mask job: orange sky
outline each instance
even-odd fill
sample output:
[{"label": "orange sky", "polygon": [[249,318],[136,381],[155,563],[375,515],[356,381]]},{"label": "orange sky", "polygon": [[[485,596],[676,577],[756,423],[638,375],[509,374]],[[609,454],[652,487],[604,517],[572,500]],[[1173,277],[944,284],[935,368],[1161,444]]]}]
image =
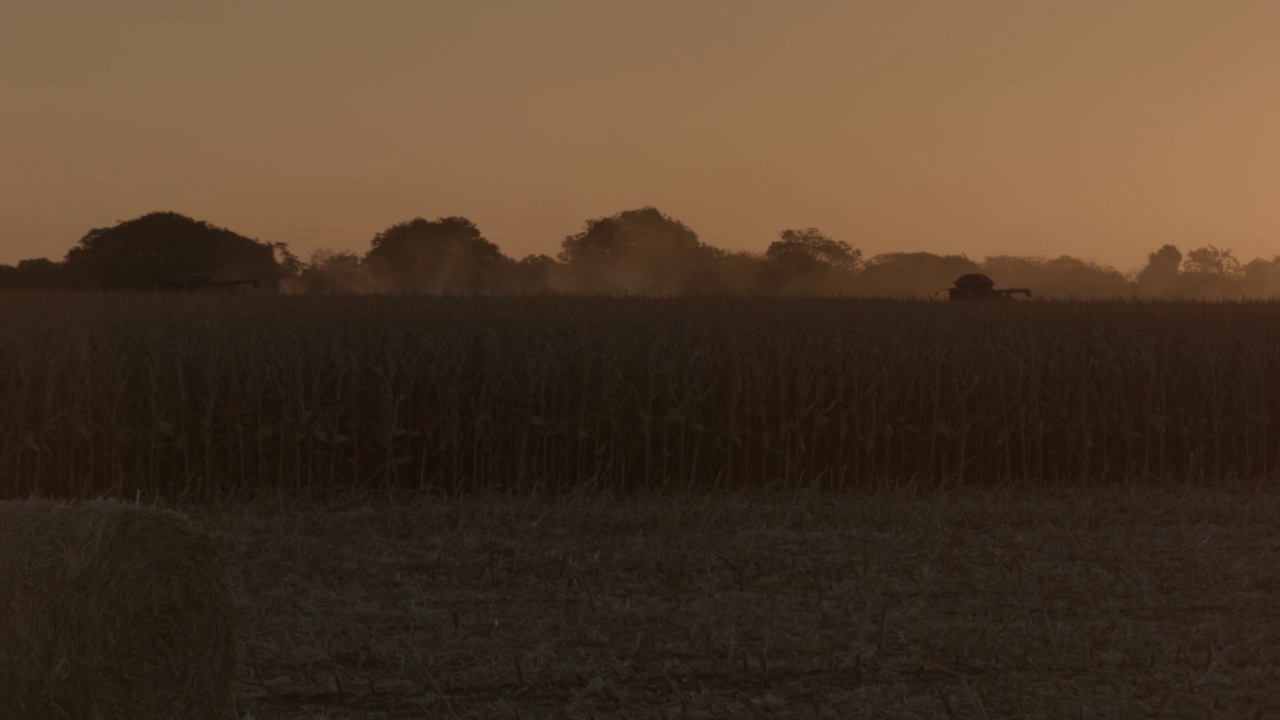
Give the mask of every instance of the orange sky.
[{"label": "orange sky", "polygon": [[555,251],[586,219],[651,204],[691,225],[711,245],[760,251],[784,228],[816,226],[873,254],[897,250],[999,254],[1071,254],[1133,270],[1160,244],[1231,246],[1243,261],[1280,254],[1280,50],[1280,2],[1217,0],[964,0],[801,1],[690,0],[10,0],[0,13],[0,261],[62,255],[88,230],[158,210],[173,210],[266,241],[286,241],[304,258],[314,248],[366,250],[373,233],[414,216],[467,215],[510,256]]}]

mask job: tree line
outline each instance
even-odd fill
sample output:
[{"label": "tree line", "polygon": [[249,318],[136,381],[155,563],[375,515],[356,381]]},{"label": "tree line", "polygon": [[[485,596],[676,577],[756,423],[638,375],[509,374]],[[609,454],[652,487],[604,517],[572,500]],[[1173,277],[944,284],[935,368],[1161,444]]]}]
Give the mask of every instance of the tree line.
[{"label": "tree line", "polygon": [[676,294],[838,294],[892,296],[936,296],[962,274],[983,272],[1003,286],[1031,286],[1038,296],[1239,298],[1280,296],[1280,256],[1241,263],[1230,250],[1210,245],[1183,253],[1171,244],[1152,252],[1142,270],[1126,275],[1111,267],[1072,257],[991,256],[977,262],[965,256],[896,251],[865,258],[860,250],[815,228],[786,229],[761,253],[725,250],[703,243],[693,229],[652,207],[645,207],[587,221],[581,231],[564,239],[556,256],[530,255],[518,260],[509,257],[472,222],[464,217],[416,218],[390,226],[373,237],[366,252],[321,250],[301,260],[283,243],[262,242],[173,212],[153,213],[109,227],[90,230],[61,260],[29,259],[0,267],[0,288],[150,291],[173,286],[172,278],[201,277],[216,282],[250,278],[263,287],[297,293]]}]

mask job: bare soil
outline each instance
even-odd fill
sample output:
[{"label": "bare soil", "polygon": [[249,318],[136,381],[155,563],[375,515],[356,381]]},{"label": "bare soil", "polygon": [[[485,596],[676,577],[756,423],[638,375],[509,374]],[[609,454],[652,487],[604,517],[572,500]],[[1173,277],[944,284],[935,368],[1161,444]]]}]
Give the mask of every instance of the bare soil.
[{"label": "bare soil", "polygon": [[228,561],[241,610],[240,706],[245,718],[989,718],[1280,717],[1280,496],[1257,490],[1112,489],[1063,492],[989,490],[830,496],[586,497],[556,502],[500,497],[327,505],[291,500],[183,508],[214,535]]}]

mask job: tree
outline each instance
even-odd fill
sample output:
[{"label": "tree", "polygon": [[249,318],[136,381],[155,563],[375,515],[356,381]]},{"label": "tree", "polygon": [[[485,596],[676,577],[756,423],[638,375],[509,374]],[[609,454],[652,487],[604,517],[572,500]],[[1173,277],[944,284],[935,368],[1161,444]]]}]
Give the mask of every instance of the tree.
[{"label": "tree", "polygon": [[594,292],[611,292],[668,294],[697,290],[698,279],[705,276],[708,265],[714,261],[714,250],[699,241],[696,233],[683,223],[669,217],[651,206],[588,221],[583,232],[565,238],[559,258],[566,266],[579,290]]},{"label": "tree", "polygon": [[1213,245],[1208,245],[1204,247],[1189,251],[1182,264],[1183,272],[1222,276],[1242,276],[1244,271],[1241,264],[1230,249],[1220,249]]},{"label": "tree", "polygon": [[736,295],[742,295],[758,292],[771,292],[771,264],[763,255],[742,251],[719,253],[712,264],[712,273],[713,283],[709,289],[715,292]]},{"label": "tree", "polygon": [[555,284],[555,275],[560,266],[556,260],[544,254],[530,255],[523,258],[510,269],[509,280],[504,283],[504,289],[510,292],[518,294],[541,294],[550,292]]},{"label": "tree", "polygon": [[78,284],[106,289],[150,290],[167,278],[184,274],[207,274],[217,279],[249,277],[272,287],[289,274],[288,262],[292,256],[282,243],[263,243],[224,229],[171,212],[156,212],[106,228],[91,229],[66,255],[65,272]]},{"label": "tree", "polygon": [[338,252],[327,250],[315,250],[298,273],[295,287],[301,292],[336,293],[369,292],[377,289],[367,267],[357,253],[348,251]]},{"label": "tree", "polygon": [[1244,280],[1252,290],[1251,295],[1271,295],[1276,292],[1280,292],[1280,254],[1269,260],[1264,260],[1256,257],[1244,266]]},{"label": "tree", "polygon": [[1182,272],[1178,275],[1175,293],[1177,296],[1210,299],[1243,298],[1248,292],[1244,269],[1231,250],[1224,250],[1211,245],[1187,252],[1182,264]]},{"label": "tree", "polygon": [[474,223],[464,217],[444,217],[430,222],[420,217],[394,225],[376,235],[364,260],[375,277],[384,283],[388,289],[400,292],[479,292],[496,289],[495,284],[501,269],[511,261],[503,255],[498,246],[485,238]]},{"label": "tree", "polygon": [[1244,266],[1243,270],[1247,295],[1255,297],[1271,297],[1280,294],[1280,255],[1269,261],[1261,258],[1256,258]]},{"label": "tree", "polygon": [[1143,294],[1156,296],[1169,294],[1174,290],[1178,279],[1178,271],[1183,259],[1182,254],[1175,245],[1167,244],[1148,256],[1148,264],[1136,274],[1135,280],[1139,289]]},{"label": "tree", "polygon": [[775,262],[794,269],[803,274],[832,270],[843,271],[853,271],[858,268],[862,255],[861,251],[854,248],[847,242],[833,239],[815,228],[784,230],[780,235],[780,239],[771,243],[766,252],[766,257]]},{"label": "tree", "polygon": [[7,265],[0,265],[0,288],[41,289],[52,289],[66,287],[67,281],[63,264],[52,260],[40,258],[20,260],[15,266]]},{"label": "tree", "polygon": [[1040,257],[994,256],[985,258],[981,264],[982,272],[991,277],[1000,287],[1028,287],[1038,296],[1096,298],[1129,296],[1133,295],[1133,288],[1125,276],[1113,268],[1065,255],[1054,259]]},{"label": "tree", "polygon": [[589,220],[584,231],[564,240],[559,258],[562,262],[573,264],[640,254],[669,256],[696,253],[703,247],[694,231],[684,224],[665,215],[652,206],[639,209],[624,211],[616,215]]},{"label": "tree", "polygon": [[867,262],[858,276],[857,289],[862,294],[893,296],[935,296],[951,286],[960,275],[981,272],[979,265],[963,255],[952,255],[942,256],[926,252],[896,252],[878,255]]},{"label": "tree", "polygon": [[766,283],[770,290],[838,291],[843,284],[838,276],[851,274],[858,269],[862,255],[861,251],[852,247],[849,243],[831,238],[815,228],[783,230],[780,234],[780,238],[767,248],[765,256],[770,265]]}]

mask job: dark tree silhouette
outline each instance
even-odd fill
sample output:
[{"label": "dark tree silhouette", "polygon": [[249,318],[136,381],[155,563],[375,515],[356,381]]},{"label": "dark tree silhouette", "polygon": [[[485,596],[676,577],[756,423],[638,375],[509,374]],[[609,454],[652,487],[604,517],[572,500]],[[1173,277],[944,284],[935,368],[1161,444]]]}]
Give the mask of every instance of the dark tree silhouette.
[{"label": "dark tree silhouette", "polygon": [[1207,298],[1241,298],[1250,293],[1245,276],[1244,268],[1229,249],[1221,249],[1212,245],[1189,251],[1184,258],[1174,294],[1180,297]]},{"label": "dark tree silhouette", "polygon": [[933,296],[950,287],[961,275],[981,272],[980,266],[963,255],[952,255],[942,256],[926,252],[895,252],[876,256],[866,263],[859,275],[859,291],[863,294],[891,296]]},{"label": "dark tree silhouette", "polygon": [[1113,268],[1068,256],[1051,259],[1037,257],[993,256],[984,259],[981,264],[982,272],[999,281],[1003,285],[1030,287],[1039,297],[1090,297],[1095,298],[1132,296],[1133,288],[1123,274]]},{"label": "dark tree silhouette", "polygon": [[734,252],[720,252],[716,254],[710,268],[710,281],[707,287],[709,292],[733,295],[743,295],[762,292],[771,292],[769,285],[771,281],[771,265],[767,259],[760,254],[741,251]]},{"label": "dark tree silhouette", "polygon": [[1221,249],[1213,245],[1209,245],[1188,252],[1183,260],[1182,271],[1188,273],[1199,273],[1222,276],[1238,276],[1243,275],[1243,267],[1230,249]]},{"label": "dark tree silhouette", "polygon": [[0,288],[37,289],[53,289],[67,287],[68,281],[63,264],[49,259],[23,259],[14,266],[0,264]]},{"label": "dark tree silhouette", "polygon": [[496,290],[503,270],[511,262],[496,245],[485,238],[473,222],[463,217],[444,217],[431,222],[419,217],[393,226],[375,236],[364,259],[374,276],[385,284],[386,289],[398,292],[480,292]]},{"label": "dark tree silhouette", "polygon": [[1139,291],[1145,295],[1158,296],[1172,294],[1177,284],[1179,268],[1184,257],[1175,245],[1167,244],[1148,256],[1148,265],[1138,272],[1135,278]]},{"label": "dark tree silhouette", "polygon": [[282,243],[263,243],[224,229],[171,212],[157,212],[110,227],[91,230],[66,254],[65,271],[74,283],[88,287],[143,290],[155,288],[166,279],[179,275],[208,275],[215,279],[251,278],[271,287],[289,274],[296,260]]},{"label": "dark tree silhouette", "polygon": [[968,273],[986,274],[1001,287],[1029,287],[1040,297],[1105,297],[1232,298],[1280,296],[1280,257],[1240,262],[1231,250],[1209,245],[1184,254],[1171,244],[1150,253],[1146,267],[1128,277],[1110,267],[1072,257],[991,256],[978,263],[962,255],[938,255],[926,252],[893,252],[864,260],[861,251],[814,228],[784,230],[764,253],[723,250],[704,244],[690,227],[650,206],[589,220],[582,231],[563,239],[558,258],[531,254],[516,263],[464,217],[418,218],[388,227],[373,238],[367,253],[318,251],[301,263],[283,243],[265,243],[171,212],[155,213],[87,233],[62,261],[31,259],[0,267],[0,288],[74,288],[139,289],[232,286],[241,278],[299,293],[434,292],[536,294],[572,292],[673,295],[678,294],[833,293],[868,296],[943,296],[957,278]]},{"label": "dark tree silhouette", "polygon": [[1280,256],[1270,261],[1260,258],[1256,258],[1243,267],[1243,274],[1248,294],[1257,297],[1275,296],[1280,293]]},{"label": "dark tree silhouette", "polygon": [[862,255],[861,251],[852,247],[849,243],[831,238],[815,228],[785,230],[780,235],[780,239],[771,243],[766,252],[766,258],[803,274],[832,270],[852,271],[858,268]]},{"label": "dark tree silhouette", "polygon": [[668,217],[652,206],[587,221],[585,231],[564,239],[559,257],[579,290],[591,292],[615,292],[668,294],[698,290],[698,280],[706,276],[709,267],[714,261],[715,251],[699,241],[696,233],[682,222]]},{"label": "dark tree silhouette", "polygon": [[826,292],[838,291],[848,286],[848,276],[858,269],[863,254],[846,242],[833,239],[815,228],[785,230],[767,249],[765,255],[770,267],[764,281],[770,291],[791,290]]},{"label": "dark tree silhouette", "polygon": [[337,252],[326,250],[318,250],[313,252],[298,274],[296,283],[293,287],[298,291],[330,294],[375,291],[377,287],[362,259],[357,253],[349,251]]},{"label": "dark tree silhouette", "polygon": [[506,288],[512,292],[519,294],[539,294],[551,292],[556,287],[556,275],[561,265],[554,259],[544,254],[529,255],[522,259],[510,269],[509,280],[506,284]]}]

